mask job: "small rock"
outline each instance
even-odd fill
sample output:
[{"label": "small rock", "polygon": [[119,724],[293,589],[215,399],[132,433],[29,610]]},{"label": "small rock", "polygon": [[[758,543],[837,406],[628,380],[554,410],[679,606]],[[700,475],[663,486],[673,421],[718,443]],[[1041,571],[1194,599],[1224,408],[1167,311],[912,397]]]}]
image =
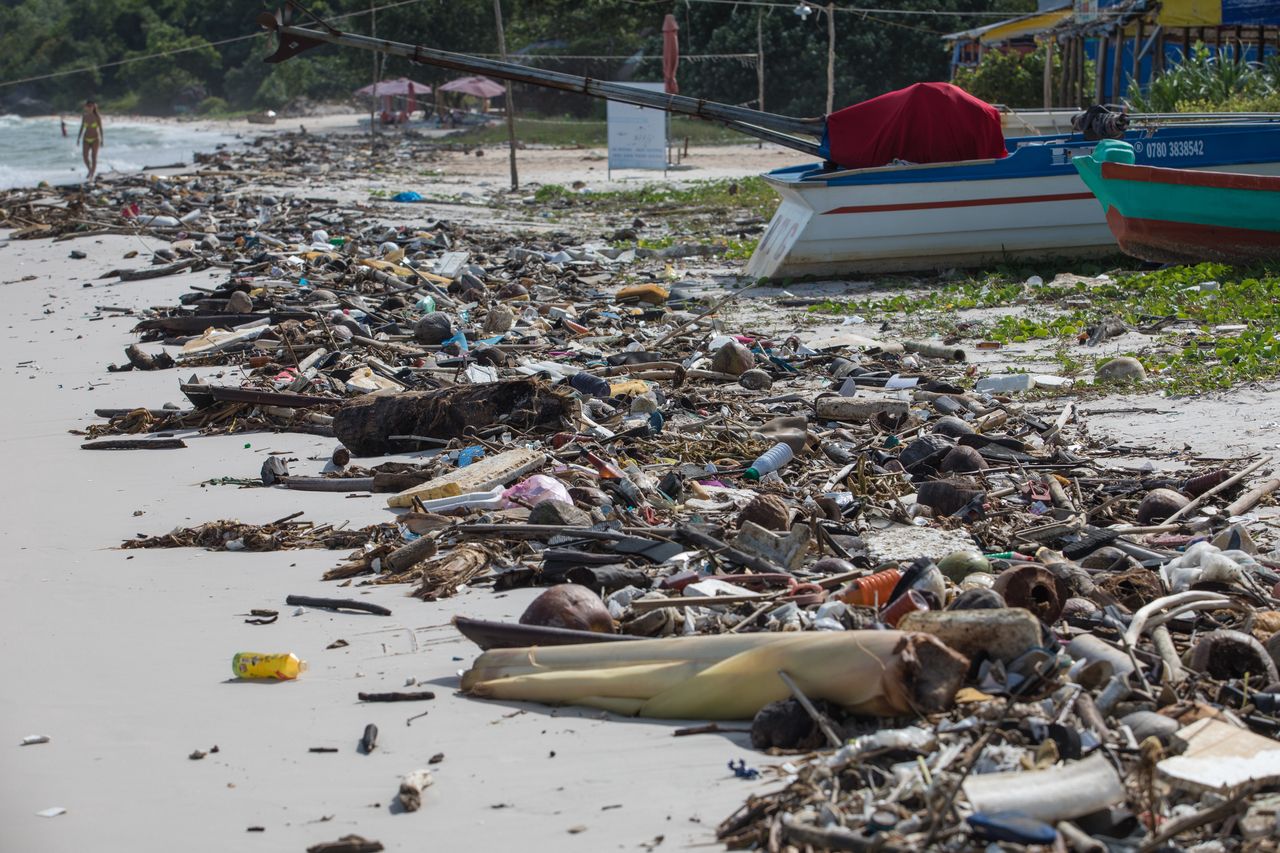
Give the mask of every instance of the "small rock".
[{"label": "small rock", "polygon": [[535,505],[530,511],[529,523],[536,525],[548,525],[578,527],[590,527],[592,523],[589,513],[570,504],[555,500],[544,500]]},{"label": "small rock", "polygon": [[253,301],[245,292],[236,290],[231,295],[228,300],[227,305],[228,312],[238,314],[251,313],[253,309]]},{"label": "small rock", "polygon": [[744,388],[755,391],[761,391],[771,389],[773,382],[772,378],[766,371],[759,369],[751,369],[742,373],[739,377],[739,384]]},{"label": "small rock", "polygon": [[1108,361],[1096,370],[1096,381],[1101,382],[1141,382],[1146,380],[1146,373],[1142,365],[1137,359],[1130,357],[1118,357]]},{"label": "small rock", "polygon": [[722,373],[739,376],[753,367],[755,363],[755,356],[746,346],[735,341],[731,341],[718,348],[712,358],[712,370]]}]

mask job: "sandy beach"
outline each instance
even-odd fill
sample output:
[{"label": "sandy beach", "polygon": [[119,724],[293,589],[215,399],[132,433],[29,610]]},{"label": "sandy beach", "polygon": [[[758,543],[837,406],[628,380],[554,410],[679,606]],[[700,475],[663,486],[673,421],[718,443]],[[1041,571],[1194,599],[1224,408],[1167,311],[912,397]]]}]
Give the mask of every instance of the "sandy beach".
[{"label": "sandy beach", "polygon": [[[286,595],[337,595],[319,576],[346,552],[209,553],[199,549],[120,550],[123,539],[221,518],[262,524],[301,511],[310,520],[359,526],[389,519],[382,498],[208,485],[215,478],[255,478],[267,453],[286,454],[297,474],[323,471],[336,441],[299,434],[256,433],[191,439],[187,449],[133,453],[82,453],[75,431],[92,422],[94,409],[181,403],[177,371],[107,373],[106,365],[121,362],[136,319],[97,310],[170,304],[191,285],[211,287],[226,277],[221,269],[128,284],[98,277],[135,249],[144,257],[164,244],[152,238],[112,235],[66,241],[10,240],[0,231],[0,289],[8,315],[0,342],[0,391],[10,402],[0,415],[11,474],[1,541],[10,561],[0,580],[6,690],[1,691],[0,850],[295,851],[354,832],[393,850],[673,850],[714,848],[714,828],[753,792],[771,788],[769,768],[782,762],[752,751],[746,734],[672,737],[680,723],[629,720],[594,711],[472,700],[456,694],[458,674],[477,653],[448,623],[455,614],[514,621],[539,590],[467,590],[446,602],[422,603],[397,586],[350,587],[342,592],[391,608],[389,619],[286,607]],[[1089,419],[1091,432],[1166,454],[1187,446],[1211,456],[1275,450],[1280,439],[1280,396],[1270,387],[1254,386],[1234,393],[1176,400],[1152,394],[1114,396],[1088,405],[1115,411]],[[521,152],[521,169],[530,185],[585,180],[607,188],[600,150]],[[783,151],[745,147],[697,150],[678,180],[747,175],[795,160]],[[457,153],[439,163],[441,192],[483,192],[506,180],[505,151],[491,148],[483,157]],[[295,683],[250,683],[233,680],[229,660],[239,651],[294,652],[311,665]],[[401,775],[427,766],[436,777],[420,813],[400,815],[393,804]],[[403,187],[403,176],[310,185],[308,192],[335,197]],[[433,702],[361,705],[357,692],[406,689],[435,690]],[[744,300],[742,308],[775,332],[803,323],[803,312],[772,312],[763,301]],[[739,757],[767,771],[759,781],[738,780],[725,767]],[[180,371],[237,385],[238,368],[208,367]],[[244,622],[254,607],[280,610],[279,622],[261,627]],[[848,284],[811,283],[789,289],[796,295],[849,291]],[[378,748],[358,754],[357,741],[370,722],[379,728]],[[417,208],[412,215],[470,216],[468,208]],[[1016,349],[980,359],[985,369],[1017,354]],[[24,735],[48,735],[46,744],[18,746]],[[54,819],[36,816],[52,806],[67,810]],[[1162,413],[1138,419],[1131,412],[1146,406]],[[612,185],[655,176],[623,174]]]},{"label": "sandy beach", "polygon": [[[346,552],[208,553],[199,549],[119,551],[123,539],[223,517],[263,523],[303,510],[310,519],[358,526],[388,519],[381,497],[344,500],[332,495],[200,485],[216,477],[255,477],[267,452],[287,452],[297,471],[320,472],[337,443],[294,433],[194,438],[186,450],[85,454],[69,431],[93,422],[93,408],[182,402],[175,371],[107,373],[106,365],[120,362],[134,318],[99,318],[96,305],[136,309],[170,302],[189,285],[211,286],[226,275],[221,270],[126,284],[97,278],[131,250],[146,252],[163,244],[148,238],[109,236],[64,242],[10,241],[0,252],[0,288],[9,309],[3,340],[3,393],[15,402],[0,415],[14,473],[1,541],[13,559],[0,579],[4,646],[12,652],[0,703],[0,724],[9,752],[0,772],[0,849],[70,851],[90,849],[295,851],[354,832],[381,841],[390,849],[500,849],[519,839],[526,849],[637,849],[648,843],[675,850],[712,841],[715,825],[765,782],[736,780],[725,763],[750,754],[745,735],[672,738],[676,724],[615,719],[599,712],[475,701],[456,696],[457,675],[477,652],[448,625],[453,614],[514,620],[538,591],[468,591],[446,602],[425,604],[390,586],[348,590],[393,609],[390,619],[290,609],[286,594],[335,595],[319,576]],[[295,652],[311,666],[296,683],[233,682],[230,660],[238,651]],[[420,813],[399,816],[391,808],[401,775],[429,765],[436,778]],[[437,693],[433,702],[362,706],[356,692],[403,689],[411,681]],[[280,609],[280,621],[267,627],[244,624],[250,608]],[[369,722],[379,726],[379,745],[371,755],[357,754],[357,742]],[[236,383],[236,370],[199,367],[192,372]],[[49,744],[18,747],[31,734],[49,735]],[[68,812],[50,820],[35,814],[53,806]],[[309,754],[311,747],[334,747],[336,754]],[[187,756],[217,748],[201,761]]]}]

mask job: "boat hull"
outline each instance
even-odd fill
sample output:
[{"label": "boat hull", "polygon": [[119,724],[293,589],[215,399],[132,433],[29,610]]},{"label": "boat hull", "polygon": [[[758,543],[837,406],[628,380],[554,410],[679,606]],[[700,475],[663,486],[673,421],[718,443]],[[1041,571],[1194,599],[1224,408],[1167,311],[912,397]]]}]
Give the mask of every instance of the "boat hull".
[{"label": "boat hull", "polygon": [[[775,171],[764,176],[783,199],[744,271],[748,277],[775,279],[899,271],[934,271],[1027,258],[1101,256],[1119,249],[1102,209],[1071,163],[1071,157],[1090,152],[1097,143],[1066,137],[1009,139],[1011,156],[999,161],[914,166],[910,165],[832,173],[804,167]],[[1256,126],[1182,127],[1131,136],[1142,160],[1154,164],[1175,162],[1192,168],[1280,176],[1280,123],[1261,123]]]},{"label": "boat hull", "polygon": [[1243,263],[1280,259],[1280,233],[1240,227],[1212,226],[1126,216],[1114,207],[1107,210],[1107,222],[1123,252],[1140,259],[1161,263],[1198,263],[1208,261]]},{"label": "boat hull", "polygon": [[1136,165],[1133,147],[1122,142],[1101,143],[1092,154],[1075,158],[1074,165],[1105,211],[1107,221],[1123,252],[1153,262],[1172,263],[1210,260],[1237,263],[1280,259],[1280,177],[1152,167]]}]

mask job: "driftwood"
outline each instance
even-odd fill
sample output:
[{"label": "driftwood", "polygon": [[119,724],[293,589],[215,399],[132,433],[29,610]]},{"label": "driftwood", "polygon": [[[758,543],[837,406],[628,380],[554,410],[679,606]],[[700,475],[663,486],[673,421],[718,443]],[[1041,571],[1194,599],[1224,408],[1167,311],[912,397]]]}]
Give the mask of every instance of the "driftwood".
[{"label": "driftwood", "polygon": [[307,853],[379,853],[385,849],[382,843],[375,840],[369,840],[357,835],[347,835],[336,841],[319,843],[307,848]]},{"label": "driftwood", "polygon": [[466,436],[469,432],[500,424],[508,425],[514,430],[557,429],[564,419],[576,417],[577,403],[570,396],[536,380],[518,379],[475,385],[454,386],[434,391],[410,392],[393,395],[368,394],[351,401],[336,414],[333,426],[336,437],[354,454],[368,456],[415,450],[418,443],[392,440],[391,436],[414,435],[445,439]]},{"label": "driftwood", "polygon": [[183,440],[175,438],[163,438],[159,439],[116,439],[86,443],[81,444],[81,449],[88,450],[138,450],[161,449],[182,449],[188,447]]},{"label": "driftwood", "polygon": [[437,546],[434,539],[426,536],[422,536],[387,555],[383,562],[387,570],[393,572],[403,572],[411,569],[420,563],[436,554]]},{"label": "driftwood", "polygon": [[352,610],[370,613],[377,615],[390,616],[392,611],[380,605],[349,599],[342,599],[320,598],[296,595],[289,595],[286,599],[287,605],[310,607],[335,610]]},{"label": "driftwood", "polygon": [[365,702],[390,702],[413,701],[431,700],[435,698],[435,693],[430,691],[411,692],[358,693],[358,700]]},{"label": "driftwood", "polygon": [[163,277],[174,274],[195,266],[200,260],[196,258],[189,258],[171,264],[146,268],[124,269],[118,271],[119,279],[123,281],[137,281]]}]

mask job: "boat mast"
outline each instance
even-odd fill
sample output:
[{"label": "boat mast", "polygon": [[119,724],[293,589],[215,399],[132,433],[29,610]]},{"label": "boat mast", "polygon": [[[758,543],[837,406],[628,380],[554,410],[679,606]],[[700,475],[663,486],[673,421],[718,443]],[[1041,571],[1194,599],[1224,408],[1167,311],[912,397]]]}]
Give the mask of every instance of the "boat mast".
[{"label": "boat mast", "polygon": [[278,64],[308,49],[326,43],[369,50],[407,58],[413,62],[541,86],[718,122],[737,131],[815,156],[823,156],[818,142],[804,138],[822,139],[826,122],[821,118],[794,118],[706,100],[639,89],[625,84],[534,68],[521,65],[339,31],[321,21],[322,30],[291,26],[284,22],[284,9],[274,14],[263,12],[257,19],[264,28],[275,31],[279,38],[278,50],[265,61]]}]

